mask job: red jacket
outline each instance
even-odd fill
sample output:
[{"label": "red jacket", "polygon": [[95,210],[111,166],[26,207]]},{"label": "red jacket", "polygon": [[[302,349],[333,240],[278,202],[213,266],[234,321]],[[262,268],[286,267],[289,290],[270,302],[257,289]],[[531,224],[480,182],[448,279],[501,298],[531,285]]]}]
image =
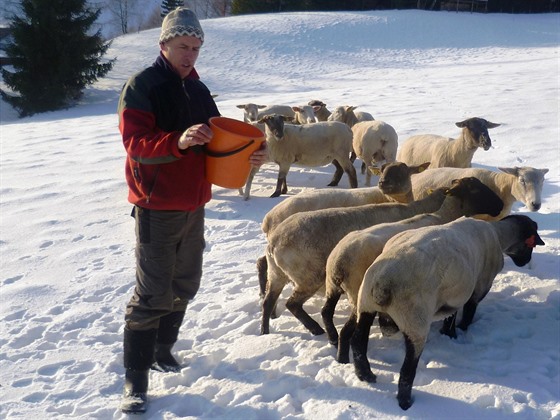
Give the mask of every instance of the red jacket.
[{"label": "red jacket", "polygon": [[194,124],[207,123],[210,117],[219,116],[219,112],[207,87],[201,82],[195,70],[183,81],[161,54],[153,65],[130,78],[123,88],[118,105],[119,127],[127,154],[125,173],[129,189],[128,200],[133,204],[149,209],[191,211],[207,203],[211,197],[211,184],[205,179],[205,157],[204,148],[197,146],[181,151],[178,147],[178,139],[185,130]]}]

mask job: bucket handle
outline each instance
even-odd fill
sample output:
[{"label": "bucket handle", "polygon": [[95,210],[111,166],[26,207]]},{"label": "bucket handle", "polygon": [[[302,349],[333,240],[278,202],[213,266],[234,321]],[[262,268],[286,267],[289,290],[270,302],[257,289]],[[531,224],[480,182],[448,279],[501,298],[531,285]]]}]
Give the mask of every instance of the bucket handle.
[{"label": "bucket handle", "polygon": [[250,142],[243,146],[237,149],[227,152],[218,152],[212,151],[207,148],[206,149],[206,154],[211,157],[218,158],[231,156],[238,153],[242,151],[253,144],[256,141],[253,139],[251,139]]}]

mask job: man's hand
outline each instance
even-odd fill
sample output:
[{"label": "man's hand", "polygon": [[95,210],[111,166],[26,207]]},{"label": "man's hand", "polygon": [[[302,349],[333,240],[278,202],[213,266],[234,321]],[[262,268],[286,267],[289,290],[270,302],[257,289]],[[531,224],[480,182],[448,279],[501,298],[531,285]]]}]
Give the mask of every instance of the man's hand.
[{"label": "man's hand", "polygon": [[268,152],[266,142],[263,142],[261,148],[252,153],[249,158],[249,161],[251,165],[258,167],[265,163],[269,160],[268,156]]},{"label": "man's hand", "polygon": [[182,134],[178,141],[178,147],[180,150],[184,150],[194,145],[204,145],[210,142],[213,136],[213,133],[209,127],[205,124],[198,124],[190,127]]}]

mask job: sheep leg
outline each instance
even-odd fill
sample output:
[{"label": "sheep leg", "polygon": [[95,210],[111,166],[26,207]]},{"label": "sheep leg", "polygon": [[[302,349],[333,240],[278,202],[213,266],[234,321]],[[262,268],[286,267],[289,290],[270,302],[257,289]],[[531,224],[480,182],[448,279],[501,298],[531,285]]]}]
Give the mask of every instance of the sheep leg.
[{"label": "sheep leg", "polygon": [[[262,256],[257,259],[257,268],[259,284],[259,296],[263,301],[266,293],[267,281],[267,266],[268,268],[266,257]],[[274,306],[270,317],[274,319],[278,317],[276,309],[277,307],[277,302]]]},{"label": "sheep leg", "polygon": [[362,162],[361,165],[361,175],[366,174],[366,172],[367,166],[365,162]]},{"label": "sheep leg", "polygon": [[309,290],[303,291],[296,286],[292,294],[286,303],[286,307],[309,331],[314,335],[320,335],[325,333],[324,329],[314,320],[310,316],[303,308],[303,303],[315,294],[316,290]]},{"label": "sheep leg", "polygon": [[448,336],[455,339],[457,338],[456,330],[455,326],[456,322],[457,312],[454,313],[454,314],[448,317],[444,320],[442,328],[440,329],[440,333]]},{"label": "sheep leg", "polygon": [[250,172],[246,181],[244,193],[242,188],[239,189],[240,194],[243,195],[243,198],[246,202],[250,197],[250,192],[252,184],[253,179],[256,173],[258,172],[259,168],[257,167],[252,167]]},{"label": "sheep leg", "polygon": [[412,387],[416,372],[419,359],[424,347],[426,339],[425,337],[419,337],[414,341],[408,334],[404,334],[406,352],[404,361],[400,371],[397,399],[401,409],[406,410],[411,407],[413,401],[411,395]]},{"label": "sheep leg", "polygon": [[330,343],[336,346],[338,341],[338,333],[333,321],[336,306],[341,296],[342,292],[337,290],[337,291],[328,291],[325,303],[321,311],[321,315],[323,320],[328,337]]},{"label": "sheep leg", "polygon": [[[344,162],[343,163],[343,167],[338,161],[334,160],[333,165],[335,161],[343,170],[347,175],[349,179],[350,187],[353,188],[357,188],[358,184],[356,171],[354,167],[350,161]],[[332,186],[338,185],[339,180],[340,182],[340,178],[339,176],[337,183]],[[334,175],[333,177],[333,182],[334,180]],[[331,186],[331,184],[328,185]]]},{"label": "sheep leg", "polygon": [[276,266],[273,259],[267,258],[268,274],[268,279],[266,285],[266,291],[262,305],[262,314],[261,335],[269,334],[270,326],[270,319],[272,314],[275,310],[278,299],[285,285],[289,282],[289,278]]},{"label": "sheep leg", "polygon": [[350,362],[349,354],[350,350],[350,342],[353,335],[356,330],[357,322],[357,314],[355,309],[352,309],[352,312],[349,318],[341,330],[338,343],[338,349],[336,359],[339,363],[345,364]]},{"label": "sheep leg", "polygon": [[372,324],[376,316],[376,312],[370,313],[362,312],[359,317],[356,329],[351,339],[351,345],[353,354],[355,373],[360,380],[372,383],[376,382],[376,376],[371,370],[369,362],[367,358],[367,349],[370,330]]},{"label": "sheep leg", "polygon": [[344,172],[344,170],[338,161],[336,159],[332,161],[332,162],[335,167],[336,168],[331,181],[328,185],[329,186],[337,186]]},{"label": "sheep leg", "polygon": [[461,330],[466,331],[473,320],[478,304],[477,300],[472,296],[465,304],[463,307],[463,315],[461,321],[458,326]]},{"label": "sheep leg", "polygon": [[270,196],[271,198],[278,197],[282,194],[286,194],[287,192],[287,185],[286,180],[287,174],[289,170],[289,166],[287,167],[280,166],[277,182],[276,188],[273,194]]}]

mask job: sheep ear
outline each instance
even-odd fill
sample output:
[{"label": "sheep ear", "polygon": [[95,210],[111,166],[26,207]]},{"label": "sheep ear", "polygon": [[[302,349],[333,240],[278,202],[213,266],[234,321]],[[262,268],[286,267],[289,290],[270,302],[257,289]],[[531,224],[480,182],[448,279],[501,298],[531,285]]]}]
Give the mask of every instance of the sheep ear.
[{"label": "sheep ear", "polygon": [[549,169],[547,168],[543,168],[545,169],[540,169],[540,170],[543,175],[549,172]]},{"label": "sheep ear", "polygon": [[237,108],[244,109],[246,108],[246,105],[236,105]]},{"label": "sheep ear", "polygon": [[495,128],[501,126],[501,124],[497,123],[493,123],[489,121],[488,120],[486,125],[487,129],[490,129]]},{"label": "sheep ear", "polygon": [[353,111],[358,107],[356,106],[348,106],[347,110],[349,111]]},{"label": "sheep ear", "polygon": [[427,169],[431,163],[432,162],[426,162],[418,166],[418,173],[420,173]]},{"label": "sheep ear", "polygon": [[301,111],[301,108],[298,106],[292,106],[291,109],[295,112]]},{"label": "sheep ear", "polygon": [[211,97],[214,98],[218,97],[220,95],[216,94],[211,94]]},{"label": "sheep ear", "polygon": [[259,109],[263,109],[267,107],[267,105],[257,105],[258,110]]},{"label": "sheep ear", "polygon": [[457,122],[455,124],[457,127],[462,128],[466,127],[467,126],[466,122],[468,121],[466,119],[465,121]]},{"label": "sheep ear", "polygon": [[518,175],[519,168],[515,167],[511,168],[503,167],[498,167],[499,170],[505,173],[516,176]]}]

